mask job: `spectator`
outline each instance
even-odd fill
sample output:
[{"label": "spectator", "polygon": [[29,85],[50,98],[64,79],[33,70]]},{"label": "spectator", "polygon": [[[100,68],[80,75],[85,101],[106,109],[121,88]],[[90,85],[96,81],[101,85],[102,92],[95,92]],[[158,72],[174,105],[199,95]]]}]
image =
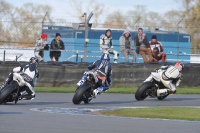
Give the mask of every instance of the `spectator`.
[{"label": "spectator", "polygon": [[51,48],[50,55],[51,61],[58,61],[60,56],[61,56],[61,51],[58,50],[64,50],[65,48],[63,41],[60,39],[61,37],[60,33],[56,33],[55,39],[52,40],[50,50]]},{"label": "spectator", "polygon": [[124,56],[125,62],[127,63],[129,62],[129,58],[128,55],[132,55],[133,57],[133,61],[131,62],[136,62],[137,57],[137,53],[132,49],[132,41],[131,34],[129,30],[125,30],[121,37],[120,38],[120,50]]},{"label": "spectator", "polygon": [[[141,28],[139,28],[138,31],[138,36],[137,34],[134,38],[134,43],[136,47],[136,52],[142,56],[144,63],[152,62],[153,58],[152,59],[152,54],[148,40],[145,33],[143,33],[143,29]],[[146,55],[148,55],[148,59],[147,60]]]},{"label": "spectator", "polygon": [[110,29],[106,30],[106,33],[101,35],[100,38],[100,49],[103,54],[105,50],[108,50],[109,54],[114,54],[114,63],[117,63],[119,54],[118,53],[118,52],[113,49],[114,47],[112,43],[111,30]]},{"label": "spectator", "polygon": [[47,45],[47,41],[48,35],[44,33],[43,33],[40,38],[38,38],[35,45],[35,49],[34,53],[36,58],[37,58],[39,62],[45,62],[43,60],[44,54],[44,50],[48,50],[49,48],[48,43]]},{"label": "spectator", "polygon": [[157,39],[156,35],[153,35],[150,42],[149,43],[152,51],[153,61],[156,62],[157,62],[162,59],[162,62],[165,62],[166,58],[166,54],[162,52],[164,51],[162,44],[160,43],[162,42],[157,41]]}]

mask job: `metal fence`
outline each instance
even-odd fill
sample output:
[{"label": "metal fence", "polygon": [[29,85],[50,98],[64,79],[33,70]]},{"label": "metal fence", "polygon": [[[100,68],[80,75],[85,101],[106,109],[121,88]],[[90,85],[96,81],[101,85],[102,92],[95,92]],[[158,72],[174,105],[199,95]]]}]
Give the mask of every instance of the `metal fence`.
[{"label": "metal fence", "polygon": [[[84,35],[85,29],[74,29],[73,23],[47,23],[15,22],[9,22],[1,21],[0,24],[1,35],[0,36],[0,61],[27,61],[30,57],[34,56],[34,50],[36,39],[39,38],[42,32],[48,33],[49,36],[48,41],[49,45],[57,32],[61,33],[61,38],[65,45],[65,50],[62,50],[61,56],[59,61],[68,61],[79,62],[83,61],[85,36]],[[158,39],[163,45],[164,51],[167,55],[166,62],[182,61],[188,63],[200,63],[200,51],[199,44],[200,36],[198,31],[198,27],[182,27],[178,26],[174,27],[165,27],[143,26],[112,25],[96,24],[92,24],[92,28],[89,32],[89,41],[87,45],[87,62],[92,62],[99,58],[101,54],[99,46],[99,39],[100,35],[105,33],[105,30],[109,28],[113,30],[112,35],[114,45],[114,49],[120,52],[119,37],[120,37],[125,29],[129,29],[133,37],[136,33],[138,28],[142,27],[147,35],[149,41],[151,40],[151,36],[155,34],[157,35]],[[50,61],[49,52],[51,51],[44,51],[44,61]],[[124,62],[124,56],[120,53],[119,62]],[[141,57],[139,54],[137,62],[143,62]],[[113,58],[112,54],[110,58]],[[132,41],[134,41],[132,36]],[[130,61],[132,58],[130,56]]]}]

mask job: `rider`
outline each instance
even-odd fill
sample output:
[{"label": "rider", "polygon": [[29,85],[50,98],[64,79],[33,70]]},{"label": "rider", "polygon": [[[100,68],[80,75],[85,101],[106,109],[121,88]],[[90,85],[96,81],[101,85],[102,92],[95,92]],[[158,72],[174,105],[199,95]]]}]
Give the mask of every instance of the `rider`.
[{"label": "rider", "polygon": [[114,56],[114,63],[117,63],[118,62],[118,58],[119,54],[116,50],[112,49],[114,48],[112,39],[111,34],[112,31],[109,29],[107,29],[104,35],[103,33],[100,37],[100,51],[103,53],[108,50],[109,54],[113,54]]},{"label": "rider", "polygon": [[[180,83],[182,78],[182,73],[184,68],[184,64],[180,62],[178,62],[174,65],[164,66],[159,67],[161,68],[156,69],[157,73],[159,73],[160,77],[161,77],[161,81],[166,88],[167,89],[158,89],[157,92],[157,96],[159,96],[169,94],[175,94],[176,92],[176,87],[179,86]],[[153,78],[151,74],[144,82],[149,81],[151,81]]]},{"label": "rider", "polygon": [[108,53],[104,52],[104,53],[101,57],[101,59],[96,61],[91,65],[88,66],[89,71],[85,73],[81,80],[76,84],[79,86],[85,82],[86,80],[87,74],[88,74],[92,71],[96,71],[99,77],[100,75],[106,78],[105,79],[104,81],[103,79],[99,86],[96,87],[96,89],[94,89],[93,93],[93,97],[96,98],[97,94],[99,94],[103,91],[104,91],[108,90],[110,85],[111,85],[112,81],[111,74],[112,76],[112,67],[110,62],[110,58]]},{"label": "rider", "polygon": [[24,74],[28,77],[32,79],[32,81],[26,81],[26,79],[24,79],[25,81],[25,86],[24,88],[28,94],[23,94],[23,95],[19,97],[19,99],[26,100],[34,99],[35,95],[34,87],[36,84],[37,80],[39,77],[39,73],[37,67],[38,63],[38,59],[34,57],[31,57],[28,64],[23,66],[19,66],[14,68],[12,73],[10,73],[8,77],[5,81],[1,86],[1,89],[5,87],[10,84],[13,79],[13,73],[17,73]]}]

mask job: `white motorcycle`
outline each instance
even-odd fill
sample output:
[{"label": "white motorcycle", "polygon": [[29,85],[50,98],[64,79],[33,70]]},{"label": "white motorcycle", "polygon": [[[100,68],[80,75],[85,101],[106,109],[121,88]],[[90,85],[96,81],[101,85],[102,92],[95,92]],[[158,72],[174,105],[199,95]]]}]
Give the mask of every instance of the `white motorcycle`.
[{"label": "white motorcycle", "polygon": [[15,104],[16,104],[22,94],[25,93],[25,80],[28,81],[32,80],[28,75],[24,74],[17,73],[13,73],[13,81],[8,85],[0,90],[0,104],[6,104],[8,102],[15,102]]},{"label": "white motorcycle", "polygon": [[158,100],[162,100],[166,98],[169,94],[168,93],[163,95],[157,96],[157,90],[160,89],[166,89],[166,88],[161,81],[161,77],[160,77],[159,73],[155,72],[151,72],[151,74],[152,78],[153,76],[152,81],[143,82],[138,88],[135,94],[135,99],[139,101],[143,100],[147,97],[149,96],[152,97],[157,97]]}]

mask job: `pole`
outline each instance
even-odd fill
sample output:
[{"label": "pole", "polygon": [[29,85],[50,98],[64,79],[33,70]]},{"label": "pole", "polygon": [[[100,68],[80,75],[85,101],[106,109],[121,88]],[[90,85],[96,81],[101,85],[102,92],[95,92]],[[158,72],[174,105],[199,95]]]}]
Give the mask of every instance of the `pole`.
[{"label": "pole", "polygon": [[78,62],[78,51],[77,49],[76,56],[76,62]]},{"label": "pole", "polygon": [[5,49],[4,52],[3,63],[5,63]]},{"label": "pole", "polygon": [[93,15],[93,12],[91,12],[88,17],[87,19],[87,13],[84,13],[85,17],[85,37],[84,50],[84,56],[83,61],[86,62],[87,50],[87,45],[89,41],[88,37],[89,23],[90,20]]},{"label": "pole", "polygon": [[86,41],[88,37],[88,30],[87,17],[87,13],[84,13],[85,19],[85,36],[84,49],[84,54],[83,61],[86,62],[87,48],[87,43],[89,42]]},{"label": "pole", "polygon": [[179,60],[180,48],[180,36],[179,29],[179,25],[182,21],[184,19],[181,19],[177,24],[176,26],[178,27],[178,48],[177,61]]},{"label": "pole", "polygon": [[48,12],[46,12],[44,18],[43,16],[42,25],[42,31],[43,29],[44,22]]}]

